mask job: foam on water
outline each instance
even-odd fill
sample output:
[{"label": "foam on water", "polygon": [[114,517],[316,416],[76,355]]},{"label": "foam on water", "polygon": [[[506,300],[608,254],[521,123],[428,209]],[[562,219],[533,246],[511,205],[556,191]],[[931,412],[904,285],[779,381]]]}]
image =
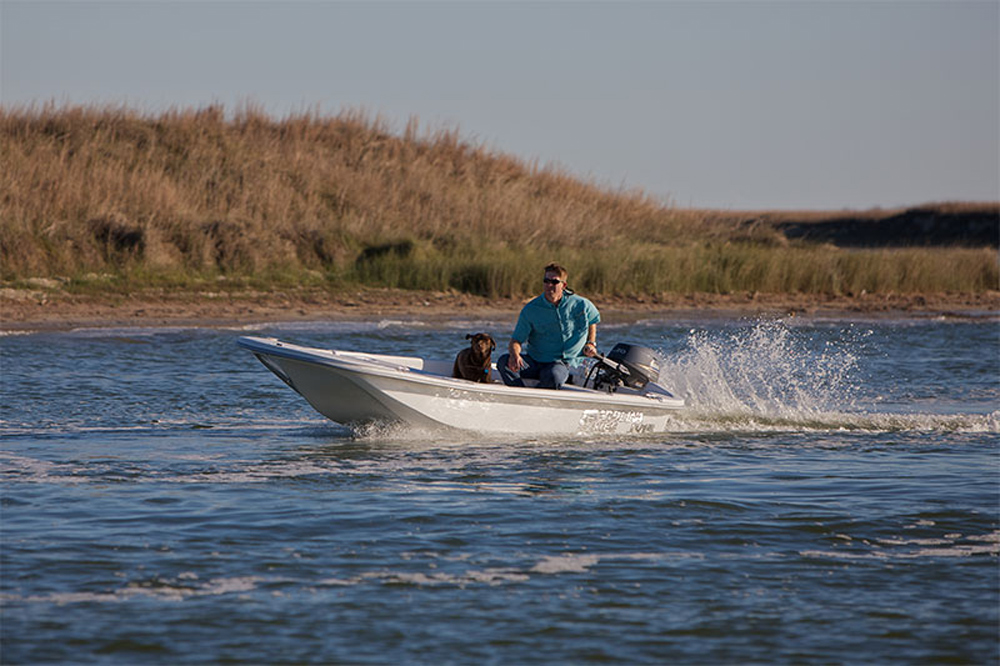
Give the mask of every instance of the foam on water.
[{"label": "foam on water", "polygon": [[765,321],[748,328],[710,332],[691,330],[687,350],[667,360],[660,374],[670,379],[675,391],[698,410],[724,414],[751,414],[772,417],[798,418],[804,415],[820,414],[835,408],[839,410],[850,408],[858,389],[852,382],[852,373],[857,369],[858,357],[855,349],[870,333],[852,332],[853,338],[842,341],[825,341],[818,350],[807,341],[797,337],[792,329],[780,321]]},{"label": "foam on water", "polygon": [[685,349],[664,359],[660,378],[690,406],[674,421],[673,430],[803,431],[830,430],[1000,432],[1000,410],[987,414],[882,413],[863,409],[860,405],[881,399],[868,393],[860,361],[873,332],[851,326],[835,339],[816,341],[781,320],[758,322],[748,327],[708,331],[690,330]]},{"label": "foam on water", "polygon": [[869,540],[860,540],[859,546],[855,546],[855,539],[845,535],[839,535],[845,547],[828,550],[807,550],[799,552],[803,557],[836,560],[911,560],[921,558],[961,558],[979,555],[1000,555],[1000,530],[983,534],[964,535],[959,533],[950,533],[934,538],[912,538],[894,537]]}]

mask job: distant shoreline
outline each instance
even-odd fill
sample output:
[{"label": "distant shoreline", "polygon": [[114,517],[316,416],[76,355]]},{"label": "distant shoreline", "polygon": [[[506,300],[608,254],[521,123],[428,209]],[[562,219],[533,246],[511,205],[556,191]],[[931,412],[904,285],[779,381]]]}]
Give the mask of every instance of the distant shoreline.
[{"label": "distant shoreline", "polygon": [[[215,293],[141,293],[129,295],[74,295],[62,292],[0,289],[0,331],[54,331],[90,327],[237,326],[280,322],[345,321],[384,317],[425,321],[492,321],[514,318],[525,299],[492,299],[453,292],[423,292],[388,289],[370,289],[338,294],[306,290],[267,293],[251,292]],[[929,294],[834,296],[786,294],[667,294],[631,297],[594,297],[606,323],[655,317],[670,318],[708,317],[735,318],[752,316],[859,317],[882,318],[905,317],[1000,317],[1000,290],[976,294]]]}]

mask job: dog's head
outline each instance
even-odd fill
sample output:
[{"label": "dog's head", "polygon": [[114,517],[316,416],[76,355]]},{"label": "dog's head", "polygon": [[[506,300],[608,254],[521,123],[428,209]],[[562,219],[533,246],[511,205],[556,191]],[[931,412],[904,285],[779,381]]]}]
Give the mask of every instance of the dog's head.
[{"label": "dog's head", "polygon": [[486,333],[478,333],[476,334],[467,334],[466,339],[470,340],[471,353],[474,359],[481,362],[490,358],[492,353],[496,349],[496,344],[492,336]]}]

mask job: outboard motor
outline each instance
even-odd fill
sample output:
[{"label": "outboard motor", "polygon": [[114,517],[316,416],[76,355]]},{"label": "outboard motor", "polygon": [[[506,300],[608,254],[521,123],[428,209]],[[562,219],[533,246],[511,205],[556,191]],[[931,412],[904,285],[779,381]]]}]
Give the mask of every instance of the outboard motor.
[{"label": "outboard motor", "polygon": [[606,390],[611,394],[623,385],[641,391],[650,382],[656,382],[659,375],[659,361],[654,351],[646,347],[618,342],[606,356],[600,356],[588,375],[586,384],[597,390]]}]

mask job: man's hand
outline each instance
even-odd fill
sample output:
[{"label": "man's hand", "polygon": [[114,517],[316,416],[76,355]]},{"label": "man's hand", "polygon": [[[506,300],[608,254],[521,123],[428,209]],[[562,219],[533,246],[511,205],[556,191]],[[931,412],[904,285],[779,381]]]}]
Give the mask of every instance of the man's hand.
[{"label": "man's hand", "polygon": [[522,345],[517,341],[512,339],[508,346],[508,352],[509,356],[507,366],[511,372],[519,372],[526,365],[521,356]]}]

